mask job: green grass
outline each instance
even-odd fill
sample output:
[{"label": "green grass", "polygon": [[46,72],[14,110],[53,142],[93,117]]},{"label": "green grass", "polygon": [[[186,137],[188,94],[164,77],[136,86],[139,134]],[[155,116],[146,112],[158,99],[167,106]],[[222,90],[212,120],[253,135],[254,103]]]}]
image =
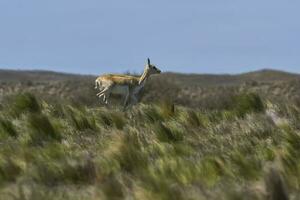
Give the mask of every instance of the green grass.
[{"label": "green grass", "polygon": [[15,99],[13,99],[13,103],[10,107],[13,114],[14,115],[18,117],[19,116],[22,114],[27,112],[36,113],[40,112],[41,109],[39,104],[35,96],[29,93],[23,93],[25,94],[20,94],[15,97]]},{"label": "green grass", "polygon": [[[299,125],[300,108],[296,105],[288,102],[279,104],[262,99],[256,93],[240,93],[232,98],[232,102],[213,110],[202,107],[193,109],[177,105],[173,102],[167,100],[151,105],[141,104],[125,112],[117,108],[90,108],[81,103],[75,104],[41,101],[31,94],[10,97],[1,107],[0,132],[0,199],[146,199],[270,199],[300,198],[300,132]],[[276,123],[266,111],[273,106],[279,118],[285,119],[285,123]]]},{"label": "green grass", "polygon": [[18,134],[13,124],[10,120],[6,119],[0,118],[0,129],[1,137],[6,136],[18,137],[17,136]]}]

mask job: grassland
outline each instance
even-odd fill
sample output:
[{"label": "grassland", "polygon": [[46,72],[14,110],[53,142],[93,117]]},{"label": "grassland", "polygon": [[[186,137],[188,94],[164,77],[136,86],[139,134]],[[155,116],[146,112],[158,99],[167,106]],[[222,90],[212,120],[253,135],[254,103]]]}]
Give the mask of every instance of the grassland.
[{"label": "grassland", "polygon": [[[11,92],[1,97],[0,116],[0,199],[24,199],[29,200],[52,199],[178,199],[286,199],[300,199],[300,105],[295,80],[272,82],[253,82],[233,85],[226,87],[218,85],[201,87],[196,85],[177,86],[167,81],[164,87],[158,88],[159,81],[148,85],[141,103],[125,113],[116,104],[108,107],[102,106],[96,100],[89,100],[88,92],[95,93],[92,89],[85,91],[78,86],[86,87],[85,79],[76,85],[68,80],[65,85],[60,82],[42,83],[28,83],[22,93],[16,83],[5,83],[6,86],[15,87]],[[71,98],[66,98],[68,93],[74,87],[79,92],[72,94]],[[52,87],[59,90],[60,98],[50,92]],[[157,88],[156,96],[146,93]],[[48,94],[40,92],[47,87]]]}]

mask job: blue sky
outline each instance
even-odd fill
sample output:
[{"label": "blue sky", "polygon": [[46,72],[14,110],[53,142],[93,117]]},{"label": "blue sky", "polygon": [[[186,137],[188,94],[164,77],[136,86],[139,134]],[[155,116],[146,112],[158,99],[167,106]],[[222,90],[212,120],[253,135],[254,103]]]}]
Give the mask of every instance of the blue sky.
[{"label": "blue sky", "polygon": [[237,73],[266,68],[278,69],[300,73],[300,0],[294,0],[190,0],[186,1],[178,0],[113,0],[107,1],[95,0],[0,0],[0,68],[19,69],[39,69],[88,74],[99,74],[109,72],[123,72],[127,71],[138,72],[142,70],[147,57],[151,58],[152,62],[164,71],[176,71],[190,73]]}]

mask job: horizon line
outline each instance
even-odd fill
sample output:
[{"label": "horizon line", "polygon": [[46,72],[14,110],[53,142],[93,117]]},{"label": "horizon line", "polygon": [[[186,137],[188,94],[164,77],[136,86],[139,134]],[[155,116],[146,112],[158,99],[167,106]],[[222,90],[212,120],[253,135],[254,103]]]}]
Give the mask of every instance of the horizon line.
[{"label": "horizon line", "polygon": [[[270,71],[294,74],[300,75],[300,72],[290,71],[282,69],[268,68],[258,68],[260,69],[248,70],[250,71],[236,72],[215,72],[217,73],[211,72],[205,72],[201,73],[197,72],[192,72],[172,71],[161,71],[164,73],[172,73],[190,75],[238,75],[256,72]],[[64,71],[47,69],[40,68],[38,69],[26,68],[28,69],[14,68],[5,68],[0,67],[0,71],[12,71],[19,72],[43,72],[56,73],[69,75],[73,75],[92,76],[96,76],[100,74],[88,73],[80,73],[68,71]],[[128,73],[135,74],[140,74],[136,72],[128,70],[124,70],[123,72],[111,72],[113,74],[124,74]],[[110,72],[105,72],[101,74],[106,74]]]}]

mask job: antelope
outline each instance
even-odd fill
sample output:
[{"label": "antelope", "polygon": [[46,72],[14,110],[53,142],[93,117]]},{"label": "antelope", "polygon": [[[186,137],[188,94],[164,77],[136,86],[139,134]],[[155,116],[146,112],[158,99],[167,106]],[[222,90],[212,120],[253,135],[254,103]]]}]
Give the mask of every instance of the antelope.
[{"label": "antelope", "polygon": [[150,63],[150,59],[148,57],[147,62],[144,71],[140,77],[131,76],[127,75],[109,74],[102,75],[98,77],[95,81],[95,89],[99,88],[100,92],[96,95],[100,98],[103,97],[103,102],[108,105],[108,100],[110,96],[110,94],[120,94],[124,96],[124,101],[123,106],[124,110],[126,108],[129,101],[130,99],[130,105],[135,105],[138,101],[138,96],[145,85],[146,82],[150,75],[157,74],[161,73],[161,70],[160,70]]}]

